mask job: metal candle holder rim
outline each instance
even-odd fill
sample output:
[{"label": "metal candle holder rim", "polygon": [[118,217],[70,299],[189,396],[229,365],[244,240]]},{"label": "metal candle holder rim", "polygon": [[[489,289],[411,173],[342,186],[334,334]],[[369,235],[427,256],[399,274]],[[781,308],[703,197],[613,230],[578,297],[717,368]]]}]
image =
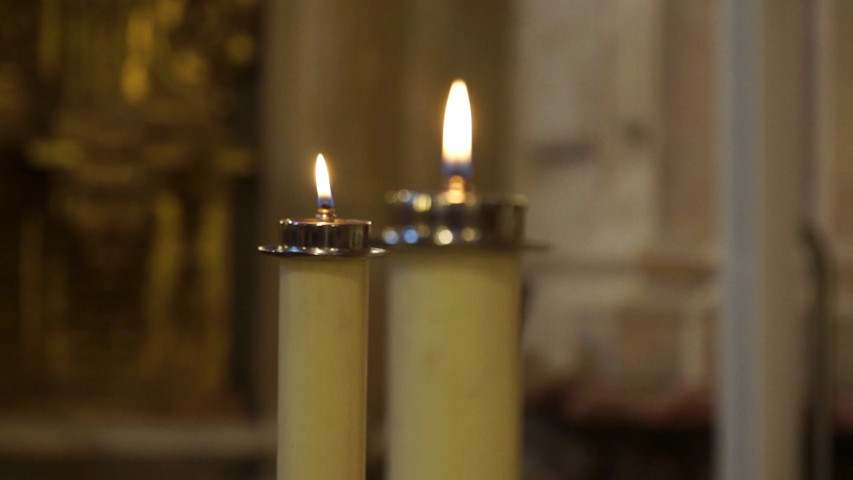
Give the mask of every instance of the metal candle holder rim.
[{"label": "metal candle holder rim", "polygon": [[451,201],[449,191],[423,192],[404,189],[387,193],[386,200],[391,208],[391,224],[383,230],[381,239],[378,243],[390,248],[421,248],[425,247],[450,248],[504,249],[509,250],[545,248],[543,244],[526,241],[524,237],[525,215],[528,200],[520,195],[482,195],[467,191],[461,200]]},{"label": "metal candle holder rim", "polygon": [[385,255],[387,251],[382,248],[372,247],[368,245],[371,222],[363,220],[334,218],[327,220],[310,218],[308,219],[285,219],[280,221],[281,229],[281,244],[272,246],[261,246],[257,248],[262,253],[279,257],[318,257],[373,258]]}]

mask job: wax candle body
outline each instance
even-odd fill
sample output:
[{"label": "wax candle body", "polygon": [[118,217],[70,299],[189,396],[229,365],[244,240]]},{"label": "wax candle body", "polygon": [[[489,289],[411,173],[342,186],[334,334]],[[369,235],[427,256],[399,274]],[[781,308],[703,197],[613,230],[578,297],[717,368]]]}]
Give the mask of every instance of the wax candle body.
[{"label": "wax candle body", "polygon": [[278,480],[363,480],[365,468],[366,352],[368,273],[368,260],[361,258],[329,258],[307,257],[282,259],[280,269],[280,303]]},{"label": "wax candle body", "polygon": [[521,408],[519,339],[520,323],[521,260],[519,251],[469,248],[427,247],[396,251],[389,261],[388,367],[389,371],[388,476],[389,480],[513,480],[519,478]]}]

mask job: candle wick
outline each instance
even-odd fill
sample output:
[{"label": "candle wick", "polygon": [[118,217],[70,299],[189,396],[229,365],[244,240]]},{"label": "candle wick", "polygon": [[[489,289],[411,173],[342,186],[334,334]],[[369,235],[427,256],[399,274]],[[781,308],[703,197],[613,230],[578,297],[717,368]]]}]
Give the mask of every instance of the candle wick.
[{"label": "candle wick", "polygon": [[336,217],[335,209],[330,205],[324,202],[318,209],[316,216],[317,219],[321,221],[334,222]]},{"label": "candle wick", "polygon": [[446,188],[447,199],[452,203],[464,203],[468,189],[468,186],[464,177],[460,175],[452,175],[447,179]]}]

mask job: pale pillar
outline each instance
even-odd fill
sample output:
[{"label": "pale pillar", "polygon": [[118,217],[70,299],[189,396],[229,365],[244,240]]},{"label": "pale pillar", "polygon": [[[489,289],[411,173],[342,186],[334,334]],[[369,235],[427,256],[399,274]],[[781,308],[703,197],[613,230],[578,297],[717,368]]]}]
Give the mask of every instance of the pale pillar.
[{"label": "pale pillar", "polygon": [[801,163],[806,155],[804,57],[806,10],[803,2],[772,2],[768,0],[728,0],[722,3],[721,32],[722,49],[720,110],[721,118],[721,204],[723,260],[722,265],[723,299],[720,336],[721,372],[718,392],[717,445],[717,477],[723,480],[792,480],[800,478],[802,448],[800,444],[802,419],[803,311],[797,300],[801,288],[797,236],[802,216]]}]

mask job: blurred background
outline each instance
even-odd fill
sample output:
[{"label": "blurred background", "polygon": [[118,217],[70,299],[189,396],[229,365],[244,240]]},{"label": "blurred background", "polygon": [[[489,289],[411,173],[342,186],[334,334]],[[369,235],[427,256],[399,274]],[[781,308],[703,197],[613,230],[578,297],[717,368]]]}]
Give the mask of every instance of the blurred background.
[{"label": "blurred background", "polygon": [[[525,478],[530,479],[704,479],[712,477],[723,282],[723,216],[742,207],[722,197],[720,98],[727,67],[719,0],[291,0],[0,0],[0,291],[0,476],[4,479],[274,479],[277,267],[256,253],[256,245],[275,242],[278,218],[310,216],[314,210],[313,158],[325,153],[340,215],[386,223],[384,192],[401,188],[433,190],[440,185],[441,127],[447,90],[455,77],[468,81],[474,120],[474,181],[480,191],[524,193],[530,200],[528,236],[551,244],[549,251],[528,254],[523,352],[526,360]],[[853,199],[853,2],[820,0],[803,5],[767,8],[769,17],[794,22],[796,32],[767,21],[761,34],[769,42],[792,34],[792,48],[756,67],[768,84],[794,85],[796,92],[770,88],[767,100],[794,107],[798,186],[764,212],[795,211],[803,237],[792,254],[804,267],[783,295],[797,299],[793,377],[806,397],[817,371],[830,374],[836,479],[853,476],[853,219],[847,206]],[[378,260],[372,271],[369,414],[369,478],[380,478],[383,452],[383,266]],[[816,424],[804,415],[803,450]],[[813,401],[803,411],[821,411]]]}]

